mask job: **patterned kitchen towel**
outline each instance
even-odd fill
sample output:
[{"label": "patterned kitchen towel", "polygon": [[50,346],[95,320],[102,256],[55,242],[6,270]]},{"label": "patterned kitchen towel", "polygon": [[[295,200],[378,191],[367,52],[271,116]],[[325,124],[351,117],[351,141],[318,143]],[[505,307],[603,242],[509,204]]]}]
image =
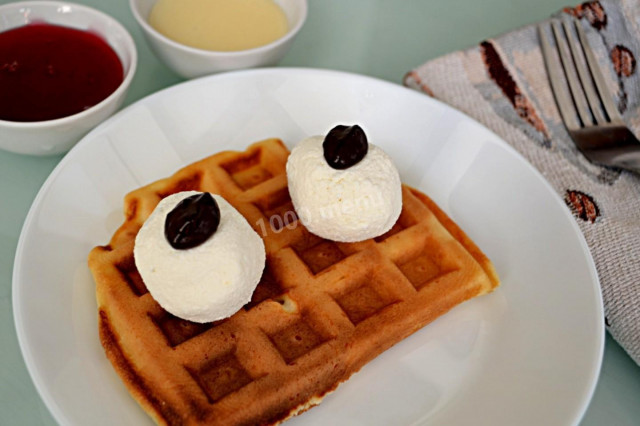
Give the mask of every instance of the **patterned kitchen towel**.
[{"label": "patterned kitchen towel", "polygon": [[[484,124],[513,146],[541,172],[565,201],[577,220],[589,246],[599,274],[605,308],[605,323],[610,333],[639,365],[640,363],[640,175],[592,164],[577,151],[563,124],[550,87],[538,40],[536,26],[532,25],[483,42],[470,50],[456,52],[430,61],[409,72],[404,79],[405,85],[424,92],[451,105]],[[623,117],[636,134],[640,135],[640,78],[635,59],[640,52],[640,2],[636,0],[603,0],[585,3],[559,12],[557,17],[564,19],[571,15],[577,17],[585,30],[590,44],[596,53]]]}]

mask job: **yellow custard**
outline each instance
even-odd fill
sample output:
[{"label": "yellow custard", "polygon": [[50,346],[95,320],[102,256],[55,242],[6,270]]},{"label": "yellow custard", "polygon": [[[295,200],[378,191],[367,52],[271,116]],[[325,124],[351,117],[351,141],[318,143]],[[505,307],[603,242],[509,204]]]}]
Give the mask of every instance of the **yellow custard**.
[{"label": "yellow custard", "polygon": [[269,43],[285,35],[288,29],[287,19],[281,8],[272,0],[158,0],[151,12],[149,19],[150,25],[167,37],[186,45],[202,49],[220,51],[234,51],[255,48]]}]

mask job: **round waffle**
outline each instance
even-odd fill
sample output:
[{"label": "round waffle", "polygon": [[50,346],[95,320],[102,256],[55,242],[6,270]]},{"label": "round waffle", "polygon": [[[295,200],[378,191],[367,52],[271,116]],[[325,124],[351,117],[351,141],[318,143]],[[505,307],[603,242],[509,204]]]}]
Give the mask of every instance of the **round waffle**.
[{"label": "round waffle", "polygon": [[[450,218],[425,195],[404,185],[402,214],[391,230],[374,239],[356,243],[339,243],[314,236],[298,220],[289,197],[285,169],[288,151],[279,139],[270,139],[253,144],[245,152],[222,152],[187,166],[170,177],[137,189],[124,198],[125,221],[107,245],[95,247],[89,254],[89,265],[96,283],[100,339],[107,356],[132,395],[158,424],[202,424],[219,425],[276,424],[319,403],[323,397],[374,357],[465,300],[493,291],[500,283],[492,263]],[[219,194],[232,204],[263,239],[267,254],[266,268],[250,303],[229,318],[213,323],[197,324],[170,315],[151,297],[138,273],[133,258],[133,243],[138,230],[163,196],[186,190],[206,191]]]}]

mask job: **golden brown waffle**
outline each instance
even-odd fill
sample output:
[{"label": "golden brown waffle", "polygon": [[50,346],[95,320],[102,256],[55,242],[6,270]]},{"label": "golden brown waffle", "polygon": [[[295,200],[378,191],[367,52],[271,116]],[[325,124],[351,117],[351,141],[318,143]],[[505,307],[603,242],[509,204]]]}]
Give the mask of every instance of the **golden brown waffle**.
[{"label": "golden brown waffle", "polygon": [[[254,144],[244,152],[222,152],[183,168],[170,178],[161,180],[128,194],[125,199],[125,221],[107,246],[94,247],[89,256],[89,264],[97,285],[100,336],[107,355],[128,388],[145,410],[160,424],[274,424],[311,407],[375,356],[463,301],[493,290],[499,282],[492,264],[476,246],[428,197],[409,187],[403,187],[403,211],[392,230],[374,240],[357,243],[337,243],[313,236],[296,219],[288,194],[285,166],[288,152],[280,140],[272,139]],[[207,191],[223,195],[264,238],[267,255],[266,269],[250,303],[230,318],[215,323],[197,324],[177,318],[164,311],[152,298],[136,270],[132,252],[136,232],[163,196],[182,190]]]}]

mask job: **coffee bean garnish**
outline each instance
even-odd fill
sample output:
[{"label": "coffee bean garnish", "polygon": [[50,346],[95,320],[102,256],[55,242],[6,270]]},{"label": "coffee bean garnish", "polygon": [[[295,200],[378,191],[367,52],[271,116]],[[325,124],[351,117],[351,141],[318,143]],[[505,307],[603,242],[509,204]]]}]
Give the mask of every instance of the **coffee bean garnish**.
[{"label": "coffee bean garnish", "polygon": [[331,130],[324,139],[323,145],[324,157],[330,167],[340,170],[348,168],[358,163],[366,156],[368,149],[368,144],[366,136],[361,127],[357,125],[350,126],[338,125]]},{"label": "coffee bean garnish", "polygon": [[220,222],[220,211],[217,203],[210,193],[205,192],[190,196],[180,201],[167,216],[165,222],[165,236],[171,246],[176,249],[181,250],[192,248],[197,246],[203,243],[214,234],[218,227]]}]

